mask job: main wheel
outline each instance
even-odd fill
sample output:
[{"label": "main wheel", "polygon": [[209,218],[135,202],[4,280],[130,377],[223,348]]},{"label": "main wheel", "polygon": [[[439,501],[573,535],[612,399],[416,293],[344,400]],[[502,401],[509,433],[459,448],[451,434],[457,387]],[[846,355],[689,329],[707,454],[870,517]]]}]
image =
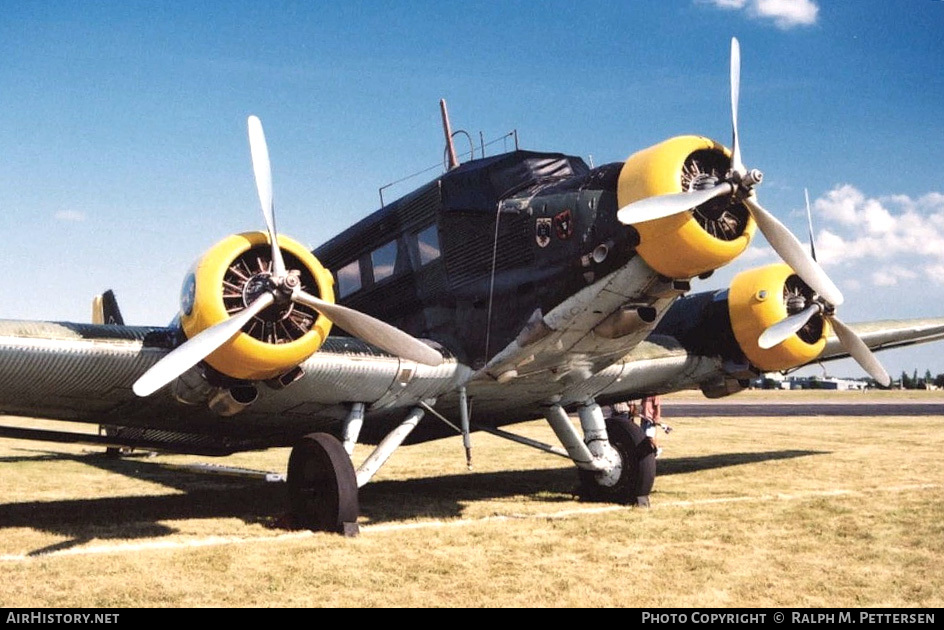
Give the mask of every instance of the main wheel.
[{"label": "main wheel", "polygon": [[619,456],[620,464],[609,473],[597,472],[578,469],[581,498],[588,500],[614,502],[647,506],[649,494],[653,486],[656,474],[655,454],[651,444],[640,427],[628,419],[616,418],[606,418],[606,427],[610,444]]},{"label": "main wheel", "polygon": [[357,519],[359,515],[358,492],[356,475],[350,459],[339,440],[326,433],[313,433],[304,437],[291,451],[288,468],[288,484],[290,508],[294,524],[316,531],[324,531],[353,536],[358,533]]}]

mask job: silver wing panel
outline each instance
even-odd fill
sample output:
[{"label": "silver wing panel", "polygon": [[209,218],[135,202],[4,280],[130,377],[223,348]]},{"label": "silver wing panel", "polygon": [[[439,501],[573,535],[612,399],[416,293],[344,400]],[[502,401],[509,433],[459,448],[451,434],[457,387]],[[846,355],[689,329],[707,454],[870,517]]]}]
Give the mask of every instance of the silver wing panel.
[{"label": "silver wing panel", "polygon": [[485,379],[475,379],[468,384],[468,391],[473,400],[473,420],[479,424],[499,425],[531,419],[543,416],[548,405],[558,403],[566,407],[583,403],[591,399],[604,403],[641,397],[646,394],[661,393],[694,387],[723,373],[720,358],[690,354],[675,338],[659,335],[652,335],[618,361],[583,380],[569,384],[549,378],[546,373],[527,375],[504,384]]},{"label": "silver wing panel", "polygon": [[[42,322],[0,321],[0,409],[1,413],[67,419],[85,419],[91,414],[105,414],[113,412],[134,397],[130,388],[135,379],[168,351],[160,345],[170,344],[174,332],[166,329]],[[145,339],[155,345],[145,348]]]},{"label": "silver wing panel", "polygon": [[[542,417],[548,404],[576,405],[593,398],[602,403],[697,386],[726,373],[719,358],[691,354],[671,336],[651,335],[609,366],[595,371],[590,360],[580,378],[569,378],[580,365],[575,354],[566,369],[534,371],[500,383],[482,372],[474,379],[470,369],[448,356],[442,366],[430,367],[396,359],[354,339],[331,337],[317,353],[303,364],[304,377],[286,388],[277,391],[260,384],[260,400],[235,417],[218,417],[204,405],[180,405],[165,388],[148,398],[137,398],[130,389],[133,382],[175,345],[175,329],[39,322],[0,321],[0,414],[51,418],[217,437],[238,448],[291,443],[298,435],[314,430],[333,430],[353,402],[364,402],[369,412],[364,434],[376,439],[401,419],[407,408],[423,400],[437,400],[437,410],[456,420],[458,416],[456,388],[466,383],[473,406],[473,422],[496,426]],[[944,339],[944,318],[921,320],[877,322],[852,326],[871,348],[880,349]],[[846,357],[835,340],[829,341],[821,361]],[[417,431],[416,440],[439,438],[444,433],[433,424],[428,432]]]},{"label": "silver wing panel", "polygon": [[274,444],[303,432],[331,426],[347,412],[348,402],[364,402],[371,411],[414,405],[420,400],[436,398],[452,390],[469,378],[470,370],[449,358],[440,367],[423,366],[386,355],[358,340],[330,337],[320,351],[303,364],[304,377],[284,389],[275,390],[259,384],[259,401],[237,416],[222,418],[212,413],[205,405],[183,405],[173,398],[166,387],[147,398],[137,398],[130,389],[134,381],[173,347],[176,333],[173,329],[42,322],[0,321],[0,414],[48,418],[244,438],[267,436]]},{"label": "silver wing panel", "polygon": [[[854,324],[848,324],[872,350],[878,350],[902,347],[944,339],[944,318],[930,318],[926,319],[900,320],[891,320]],[[848,353],[844,351],[835,336],[831,336],[827,340],[826,346],[818,361],[834,360],[849,357]]]}]

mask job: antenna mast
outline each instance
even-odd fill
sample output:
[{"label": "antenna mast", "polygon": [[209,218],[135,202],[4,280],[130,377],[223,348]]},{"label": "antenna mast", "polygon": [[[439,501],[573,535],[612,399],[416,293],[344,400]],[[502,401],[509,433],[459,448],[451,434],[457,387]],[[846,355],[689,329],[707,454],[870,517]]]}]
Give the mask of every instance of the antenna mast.
[{"label": "antenna mast", "polygon": [[455,150],[447,108],[445,99],[441,99],[440,104],[443,126],[446,142],[446,146],[448,154],[448,166],[449,170],[456,168],[459,164]]}]

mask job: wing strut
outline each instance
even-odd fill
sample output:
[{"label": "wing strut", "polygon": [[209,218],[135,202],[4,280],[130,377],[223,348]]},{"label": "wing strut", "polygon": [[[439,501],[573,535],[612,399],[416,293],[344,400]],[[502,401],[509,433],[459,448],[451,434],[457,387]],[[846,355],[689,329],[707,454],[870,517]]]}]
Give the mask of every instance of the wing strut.
[{"label": "wing strut", "polygon": [[394,452],[413,431],[425,414],[425,410],[420,406],[412,408],[404,420],[386,436],[356,471],[357,487],[360,488],[367,484]]}]

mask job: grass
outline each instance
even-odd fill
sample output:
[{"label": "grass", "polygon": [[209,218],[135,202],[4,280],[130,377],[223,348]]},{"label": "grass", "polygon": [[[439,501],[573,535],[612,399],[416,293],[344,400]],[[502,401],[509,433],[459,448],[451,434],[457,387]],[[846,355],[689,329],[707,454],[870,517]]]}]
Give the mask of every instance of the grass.
[{"label": "grass", "polygon": [[[571,493],[576,477],[570,462],[489,436],[474,434],[474,472],[466,471],[461,441],[452,439],[401,449],[362,492],[362,535],[354,540],[323,534],[288,534],[271,526],[283,508],[283,487],[254,480],[193,474],[167,468],[165,464],[208,460],[175,456],[137,456],[112,462],[78,447],[0,440],[0,607],[221,606],[634,606],[843,606],[944,606],[944,486],[940,456],[944,442],[944,418],[670,418],[675,431],[661,440],[665,449],[649,511],[577,502]],[[213,462],[277,471],[285,470],[286,449],[239,455]],[[528,423],[514,430],[551,443],[553,436],[544,423]],[[179,543],[202,544],[223,538],[226,544],[185,547]],[[105,546],[118,546],[116,551],[77,554]]]}]

